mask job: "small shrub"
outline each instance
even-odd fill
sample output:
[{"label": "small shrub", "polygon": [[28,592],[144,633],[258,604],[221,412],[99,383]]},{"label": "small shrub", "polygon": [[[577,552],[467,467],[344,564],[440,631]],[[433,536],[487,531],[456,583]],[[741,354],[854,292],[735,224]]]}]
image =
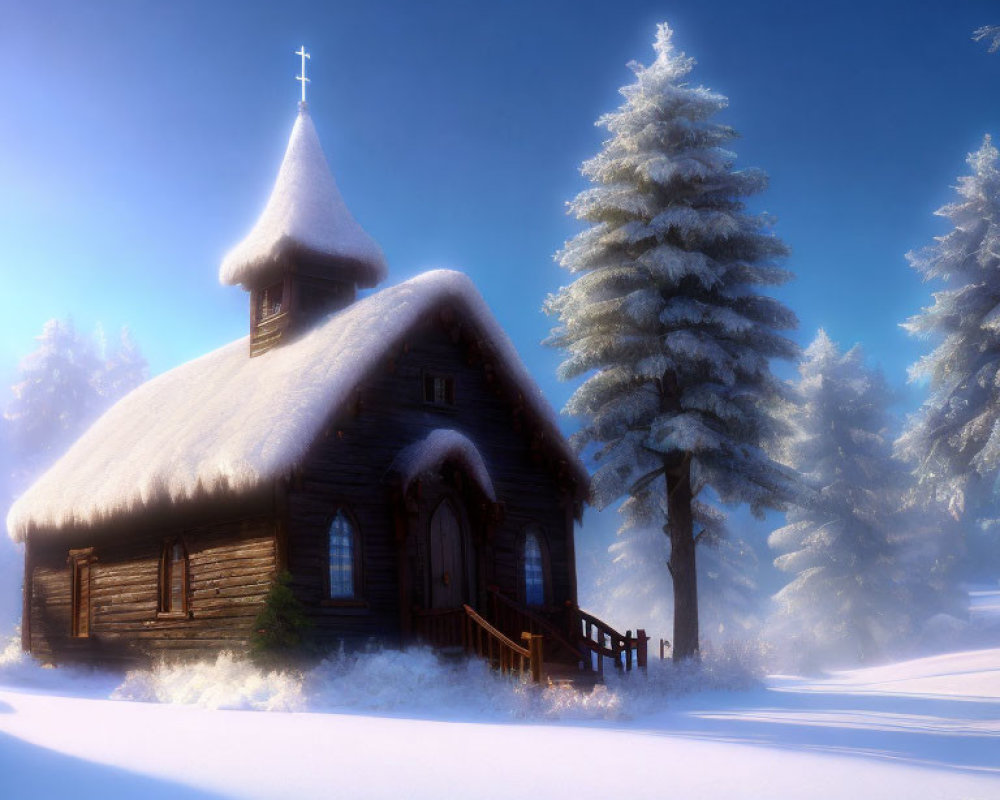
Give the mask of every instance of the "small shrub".
[{"label": "small shrub", "polygon": [[264,608],[255,619],[250,640],[250,652],[252,660],[263,666],[274,666],[294,660],[303,654],[304,633],[311,624],[306,616],[302,605],[290,588],[291,576],[288,571],[283,571],[276,576],[267,595]]}]

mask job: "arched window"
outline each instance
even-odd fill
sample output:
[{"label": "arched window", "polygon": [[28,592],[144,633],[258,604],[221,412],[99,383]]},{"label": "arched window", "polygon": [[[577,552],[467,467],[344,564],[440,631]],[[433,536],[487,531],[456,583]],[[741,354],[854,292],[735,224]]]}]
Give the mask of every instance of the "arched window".
[{"label": "arched window", "polygon": [[523,567],[525,604],[531,606],[541,606],[545,604],[545,567],[540,538],[537,530],[532,526],[527,529],[524,536],[523,555]]},{"label": "arched window", "polygon": [[186,614],[188,610],[188,557],[183,542],[178,538],[165,539],[161,553],[160,572],[159,613],[164,614]]},{"label": "arched window", "polygon": [[328,598],[337,600],[356,598],[359,582],[357,529],[349,517],[342,510],[337,512],[329,527],[328,536],[329,551],[328,568]]}]

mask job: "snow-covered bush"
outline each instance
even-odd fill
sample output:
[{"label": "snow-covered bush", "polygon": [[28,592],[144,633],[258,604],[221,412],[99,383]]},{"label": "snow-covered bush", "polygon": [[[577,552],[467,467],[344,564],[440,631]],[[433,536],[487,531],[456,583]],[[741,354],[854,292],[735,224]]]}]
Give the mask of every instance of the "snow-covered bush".
[{"label": "snow-covered bush", "polygon": [[306,703],[302,688],[302,678],[298,673],[262,670],[249,661],[237,657],[230,653],[222,653],[213,661],[171,664],[161,663],[149,670],[136,670],[128,672],[124,681],[112,694],[113,699],[168,703],[188,704],[217,709],[244,709],[278,711],[297,711],[305,709]]},{"label": "snow-covered bush", "polygon": [[712,690],[742,690],[755,685],[761,674],[762,660],[758,645],[731,643],[720,649],[707,648],[699,662],[650,661],[648,674],[606,672],[607,683],[586,691],[562,686],[534,686],[525,677],[500,675],[481,660],[445,660],[429,648],[373,649],[366,652],[338,652],[306,672],[263,670],[246,660],[223,653],[213,661],[172,665],[160,664],[152,669],[131,671],[112,695],[115,699],[199,705],[207,708],[327,712],[371,712],[452,719],[525,720],[613,719],[637,716],[665,709],[673,697],[690,692]]}]

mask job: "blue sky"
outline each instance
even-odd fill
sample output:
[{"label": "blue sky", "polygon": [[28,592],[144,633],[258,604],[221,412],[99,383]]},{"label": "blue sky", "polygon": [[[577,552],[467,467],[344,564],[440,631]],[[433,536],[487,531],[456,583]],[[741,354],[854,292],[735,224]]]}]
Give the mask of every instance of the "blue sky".
[{"label": "blue sky", "polygon": [[[619,103],[617,87],[629,82],[628,60],[651,61],[655,23],[669,21],[678,47],[697,59],[693,80],[730,96],[731,106],[720,118],[740,130],[738,165],[762,167],[773,185],[753,205],[778,217],[777,232],[790,244],[796,281],[779,294],[800,315],[799,341],[807,343],[820,325],[844,345],[860,341],[898,387],[923,347],[897,327],[931,298],[903,256],[947,229],[931,212],[951,197],[951,187],[985,132],[1000,134],[1000,58],[969,39],[974,27],[1000,21],[996,0],[937,2],[571,2],[340,2],[336,3],[72,2],[0,0],[0,278],[8,301],[0,318],[0,376],[6,384],[48,317],[71,315],[81,328],[130,326],[156,374],[246,333],[246,296],[216,282],[219,259],[245,234],[264,205],[294,119],[298,95],[296,50],[303,42],[311,53],[310,108],[341,191],[355,216],[386,250],[392,284],[437,265],[462,269],[474,279],[554,405],[561,406],[571,389],[553,377],[560,356],[539,346],[551,324],[538,310],[546,295],[567,281],[551,256],[577,228],[563,204],[585,185],[578,165],[598,150],[603,136],[592,122]],[[904,395],[907,409],[921,400],[922,388],[909,386]]]}]

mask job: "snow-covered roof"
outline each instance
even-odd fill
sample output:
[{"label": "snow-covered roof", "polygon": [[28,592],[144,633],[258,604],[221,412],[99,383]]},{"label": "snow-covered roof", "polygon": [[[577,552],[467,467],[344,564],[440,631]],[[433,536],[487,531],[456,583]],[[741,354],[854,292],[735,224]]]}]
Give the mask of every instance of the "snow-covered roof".
[{"label": "snow-covered roof", "polygon": [[491,500],[496,502],[496,493],[488,470],[481,454],[472,441],[458,431],[451,429],[436,429],[423,439],[404,448],[395,459],[389,470],[398,475],[404,489],[416,478],[427,471],[435,469],[448,459],[454,459],[461,464],[484,493]]},{"label": "snow-covered roof", "polygon": [[261,272],[271,270],[282,254],[293,250],[315,261],[331,261],[331,269],[348,269],[348,276],[363,287],[372,287],[384,280],[387,270],[383,253],[377,243],[362,229],[345,205],[326,160],[314,125],[305,104],[301,104],[277,178],[266,207],[250,233],[223,259],[219,274],[220,282],[227,284],[249,283]]},{"label": "snow-covered roof", "polygon": [[587,473],[558,430],[554,412],[530,376],[508,338],[469,279],[459,272],[438,269],[368,296],[339,311],[300,338],[250,359],[246,337],[150,380],[113,405],[12,507],[6,520],[10,536],[21,540],[32,527],[49,529],[75,523],[88,524],[163,500],[181,501],[206,492],[249,489],[286,474],[299,463],[332,415],[350,401],[356,386],[421,317],[446,301],[474,323],[506,374],[515,382],[527,406],[535,412],[554,447],[560,448],[574,477],[586,487]]}]

